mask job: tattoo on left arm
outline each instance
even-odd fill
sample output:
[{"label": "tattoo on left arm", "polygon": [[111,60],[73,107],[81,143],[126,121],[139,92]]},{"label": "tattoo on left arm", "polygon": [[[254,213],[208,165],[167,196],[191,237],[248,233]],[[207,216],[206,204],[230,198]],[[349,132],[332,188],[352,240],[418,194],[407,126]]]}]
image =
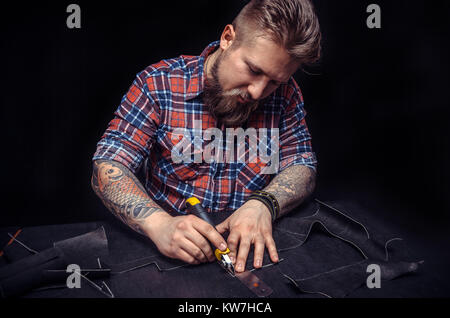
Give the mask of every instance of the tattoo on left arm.
[{"label": "tattoo on left arm", "polygon": [[286,214],[299,205],[310,195],[311,195],[315,187],[316,174],[314,170],[306,166],[299,165],[295,165],[287,168],[274,177],[274,178],[264,190],[265,191],[273,194],[278,201],[280,206],[280,217]]}]

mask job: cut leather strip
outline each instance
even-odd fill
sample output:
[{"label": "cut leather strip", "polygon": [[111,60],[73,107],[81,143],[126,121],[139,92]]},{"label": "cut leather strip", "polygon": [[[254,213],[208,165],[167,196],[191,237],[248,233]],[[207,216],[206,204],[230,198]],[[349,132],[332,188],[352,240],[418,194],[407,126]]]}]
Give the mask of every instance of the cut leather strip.
[{"label": "cut leather strip", "polygon": [[142,268],[153,265],[161,272],[174,270],[183,267],[189,266],[191,265],[178,260],[168,260],[168,262],[163,262],[157,254],[153,256],[145,257],[128,262],[119,264],[105,264],[111,268],[111,274],[114,275],[122,274]]}]

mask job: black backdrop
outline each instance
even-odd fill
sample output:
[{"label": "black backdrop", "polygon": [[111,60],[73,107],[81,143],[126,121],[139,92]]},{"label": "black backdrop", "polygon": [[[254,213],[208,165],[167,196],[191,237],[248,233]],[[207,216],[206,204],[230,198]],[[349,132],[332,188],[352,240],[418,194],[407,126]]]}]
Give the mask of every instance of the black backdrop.
[{"label": "black backdrop", "polygon": [[[109,2],[77,1],[81,8],[81,29],[68,29],[66,23],[68,2],[50,3],[43,1],[16,4],[0,9],[1,59],[0,79],[1,95],[2,200],[0,225],[30,225],[89,221],[103,218],[106,210],[90,188],[91,160],[96,145],[112,115],[137,73],[153,62],[183,54],[198,55],[208,43],[218,39],[224,26],[230,22],[243,5],[242,1],[198,1],[143,1]],[[340,197],[344,192],[353,194],[355,200],[369,200],[367,204],[383,204],[391,201],[404,208],[405,216],[420,220],[433,216],[437,225],[449,220],[449,123],[448,98],[449,82],[449,26],[450,1],[340,1],[322,0],[315,2],[324,35],[323,58],[320,64],[295,75],[302,89],[308,113],[307,119],[320,164],[317,193],[323,199]],[[368,29],[366,25],[366,7],[373,2],[381,6],[382,29]]]}]

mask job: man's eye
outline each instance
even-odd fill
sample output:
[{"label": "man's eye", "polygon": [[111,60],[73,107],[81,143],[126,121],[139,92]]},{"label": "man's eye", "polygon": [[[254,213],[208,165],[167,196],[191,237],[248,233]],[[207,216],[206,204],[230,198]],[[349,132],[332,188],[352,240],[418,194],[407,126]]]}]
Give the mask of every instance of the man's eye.
[{"label": "man's eye", "polygon": [[257,71],[256,71],[249,67],[250,74],[251,73],[255,75],[259,75],[261,73]]}]

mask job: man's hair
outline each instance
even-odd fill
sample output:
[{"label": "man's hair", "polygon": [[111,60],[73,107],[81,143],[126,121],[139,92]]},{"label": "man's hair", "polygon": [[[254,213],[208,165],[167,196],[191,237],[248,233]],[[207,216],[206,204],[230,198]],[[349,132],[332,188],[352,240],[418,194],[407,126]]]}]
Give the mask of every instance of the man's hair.
[{"label": "man's hair", "polygon": [[314,10],[312,3],[308,0],[252,0],[244,7],[232,23],[236,33],[235,41],[238,46],[243,43],[250,43],[255,37],[259,36],[266,37],[285,48],[290,56],[302,64],[311,64],[319,60],[321,53],[321,35],[319,22]]}]

